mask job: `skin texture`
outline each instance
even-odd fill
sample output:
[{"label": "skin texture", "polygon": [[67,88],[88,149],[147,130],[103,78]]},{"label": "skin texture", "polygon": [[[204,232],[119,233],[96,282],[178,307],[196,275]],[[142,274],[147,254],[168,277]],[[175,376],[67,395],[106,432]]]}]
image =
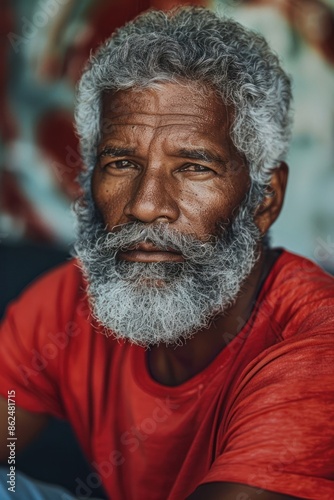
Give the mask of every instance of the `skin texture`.
[{"label": "skin texture", "polygon": [[[184,85],[168,83],[153,89],[129,90],[105,94],[103,102],[102,136],[98,149],[97,161],[92,180],[92,192],[95,203],[108,229],[115,232],[120,225],[136,221],[148,224],[168,223],[172,229],[205,240],[216,234],[218,224],[225,224],[234,217],[250,186],[249,172],[244,160],[235,148],[229,136],[232,111],[219,100],[212,90],[193,85]],[[160,345],[151,349],[149,353],[149,366],[153,377],[161,383],[168,385],[178,385],[205,368],[224,347],[221,332],[225,330],[237,334],[241,327],[240,317],[247,319],[251,312],[259,287],[277,256],[271,252],[264,253],[260,247],[260,258],[244,286],[242,294],[225,315],[215,318],[209,328],[199,332],[184,345],[175,349]],[[273,172],[271,189],[275,194],[267,198],[258,208],[255,221],[263,235],[278,215],[283,201],[288,167],[284,164]],[[144,242],[136,250],[122,253],[120,257],[127,260],[145,262],[162,260],[169,261],[183,258],[172,252],[160,252],[153,248],[144,247]]]},{"label": "skin texture", "polygon": [[[104,132],[98,151],[100,156],[93,178],[93,193],[96,203],[110,230],[118,225],[137,220],[145,223],[168,222],[171,228],[184,233],[191,233],[204,240],[216,231],[217,222],[228,220],[244,198],[249,187],[249,174],[243,160],[235,149],[228,135],[229,121],[229,110],[220,103],[213,93],[205,94],[193,88],[189,89],[173,84],[165,84],[161,90],[119,91],[116,96],[105,95],[103,112],[105,120]],[[186,150],[193,153],[206,153],[218,159],[210,161],[195,160],[184,154]],[[117,155],[107,154],[108,148],[118,148],[132,150],[132,154]],[[214,111],[221,107],[221,115]]]}]

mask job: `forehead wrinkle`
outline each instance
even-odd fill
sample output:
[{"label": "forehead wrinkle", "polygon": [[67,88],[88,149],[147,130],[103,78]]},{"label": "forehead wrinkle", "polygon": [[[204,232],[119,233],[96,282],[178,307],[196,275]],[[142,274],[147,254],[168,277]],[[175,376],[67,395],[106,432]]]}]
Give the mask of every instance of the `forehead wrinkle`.
[{"label": "forehead wrinkle", "polygon": [[[182,126],[186,125],[190,127],[203,123],[206,119],[203,115],[179,113],[153,113],[155,114],[147,113],[130,113],[126,115],[119,115],[107,119],[109,122],[109,128],[117,126],[123,127],[126,126],[141,126],[153,128],[157,128],[178,126]],[[141,121],[141,117],[145,118]],[[145,119],[149,116],[149,120]],[[132,118],[128,118],[132,115]]]},{"label": "forehead wrinkle", "polygon": [[[199,86],[195,83],[185,86],[185,87],[177,83],[166,84],[160,89],[135,89],[122,90],[116,93],[104,93],[103,98],[103,111],[105,116],[108,115],[112,119],[116,119],[119,125],[131,115],[136,116],[135,120],[137,121],[137,116],[142,117],[143,121],[149,126],[153,126],[152,121],[162,120],[171,121],[175,118],[177,123],[183,123],[189,119],[196,122],[209,123],[214,119],[216,126],[223,127],[231,118],[229,106],[220,99],[213,90],[205,87],[206,91],[204,94],[202,85]],[[223,106],[224,109],[223,116],[216,112]],[[208,112],[208,107],[215,111],[215,113]],[[150,120],[146,120],[147,116]]]},{"label": "forehead wrinkle", "polygon": [[[135,146],[137,152],[147,150],[156,151],[155,146],[162,147],[165,154],[175,156],[176,150],[186,149],[198,150],[205,149],[211,153],[219,160],[228,156],[230,149],[230,138],[229,134],[230,118],[228,107],[214,96],[208,96],[192,92],[189,97],[189,89],[184,89],[186,93],[180,93],[180,89],[174,85],[170,88],[174,92],[150,91],[146,90],[138,95],[134,92],[123,91],[108,103],[105,98],[104,105],[104,117],[110,124],[102,139],[105,144],[110,140],[116,144]],[[196,158],[205,160],[209,159],[196,154]]]},{"label": "forehead wrinkle", "polygon": [[[109,126],[108,130],[103,134],[101,143],[106,144],[110,141],[122,142],[141,143],[145,136],[145,132],[149,133],[150,137],[149,141],[163,137],[163,142],[164,142],[173,136],[182,141],[184,143],[179,145],[179,149],[192,149],[196,143],[195,149],[206,149],[210,145],[202,146],[202,141],[211,141],[211,134],[204,134],[202,128],[202,123],[191,123],[188,121],[185,123],[163,123],[151,125],[134,122],[127,123],[115,123]],[[163,136],[165,133],[166,137]]]},{"label": "forehead wrinkle", "polygon": [[[185,113],[186,112],[180,113],[175,112],[171,113],[167,113],[155,111],[153,112],[145,112],[142,111],[138,112],[132,112],[115,114],[112,112],[113,116],[116,118],[125,116],[138,115],[149,116],[153,118],[157,116],[183,116],[196,117],[203,118],[203,114]],[[203,110],[205,110],[205,107],[203,107]]]},{"label": "forehead wrinkle", "polygon": [[[170,133],[164,132],[165,127],[179,128],[179,125],[167,124],[150,127],[140,123],[139,128],[148,129],[150,134],[145,138],[144,131],[140,134],[132,128],[137,125],[132,124],[121,124],[117,132],[116,124],[114,132],[105,137],[100,146],[101,150],[108,149],[109,146],[121,149],[128,149],[130,154],[137,154],[143,145],[142,141],[146,142],[147,151],[151,151],[156,144],[168,155],[192,159],[224,164],[228,163],[228,151],[219,151],[215,140],[208,134],[204,134],[201,128],[196,124],[187,123],[187,127],[180,123],[181,130],[175,130],[175,133]],[[218,146],[223,146],[219,143]]]}]

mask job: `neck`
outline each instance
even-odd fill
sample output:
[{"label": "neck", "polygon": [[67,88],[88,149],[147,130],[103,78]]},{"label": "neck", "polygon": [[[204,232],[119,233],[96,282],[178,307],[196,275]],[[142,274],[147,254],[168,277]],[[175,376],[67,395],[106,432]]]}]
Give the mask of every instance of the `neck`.
[{"label": "neck", "polygon": [[208,328],[202,329],[195,333],[193,337],[181,346],[168,346],[162,345],[154,346],[150,349],[148,357],[149,361],[149,367],[152,377],[161,384],[169,386],[176,386],[188,380],[207,367],[226,345],[227,341],[232,340],[240,331],[251,315],[254,306],[259,292],[271,268],[279,254],[277,251],[261,249],[259,258],[250,275],[244,284],[235,302],[227,311],[213,319]]}]

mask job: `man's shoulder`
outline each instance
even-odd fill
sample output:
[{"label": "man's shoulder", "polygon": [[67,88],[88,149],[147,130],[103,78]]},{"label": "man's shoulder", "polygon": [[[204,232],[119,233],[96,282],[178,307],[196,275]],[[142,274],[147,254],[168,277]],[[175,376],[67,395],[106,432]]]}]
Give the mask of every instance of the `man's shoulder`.
[{"label": "man's shoulder", "polygon": [[306,258],[284,250],[274,265],[269,277],[262,295],[261,305],[267,310],[271,312],[270,318],[272,323],[276,321],[282,334],[282,338],[288,338],[299,333],[304,333],[312,334],[316,332],[323,332],[333,328],[334,322],[334,277],[327,273],[317,264]]},{"label": "man's shoulder", "polygon": [[334,297],[334,277],[321,268],[319,265],[309,259],[285,250],[283,250],[280,256],[277,260],[269,276],[270,288],[285,290],[294,293],[298,296],[304,291],[310,293],[318,292],[324,296]]},{"label": "man's shoulder", "polygon": [[71,289],[72,293],[84,285],[84,279],[78,261],[75,259],[71,259],[53,268],[37,277],[22,293],[27,296],[45,292],[50,296],[50,294],[55,293],[60,290]]},{"label": "man's shoulder", "polygon": [[78,259],[72,258],[47,271],[39,276],[28,286],[26,290],[29,291],[36,290],[45,287],[53,287],[53,288],[65,285],[70,286],[82,285],[84,280],[83,281],[83,276]]}]

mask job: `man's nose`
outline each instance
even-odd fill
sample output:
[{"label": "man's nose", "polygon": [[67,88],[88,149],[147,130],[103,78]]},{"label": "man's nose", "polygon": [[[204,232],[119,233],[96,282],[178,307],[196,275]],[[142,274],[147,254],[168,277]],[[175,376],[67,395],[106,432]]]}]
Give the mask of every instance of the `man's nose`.
[{"label": "man's nose", "polygon": [[177,200],[177,192],[173,192],[173,188],[171,181],[167,181],[165,174],[156,172],[151,173],[146,171],[139,176],[134,183],[130,199],[124,209],[124,214],[131,220],[137,220],[146,223],[151,223],[157,221],[166,221],[171,223],[178,219],[179,215],[179,210]]}]

